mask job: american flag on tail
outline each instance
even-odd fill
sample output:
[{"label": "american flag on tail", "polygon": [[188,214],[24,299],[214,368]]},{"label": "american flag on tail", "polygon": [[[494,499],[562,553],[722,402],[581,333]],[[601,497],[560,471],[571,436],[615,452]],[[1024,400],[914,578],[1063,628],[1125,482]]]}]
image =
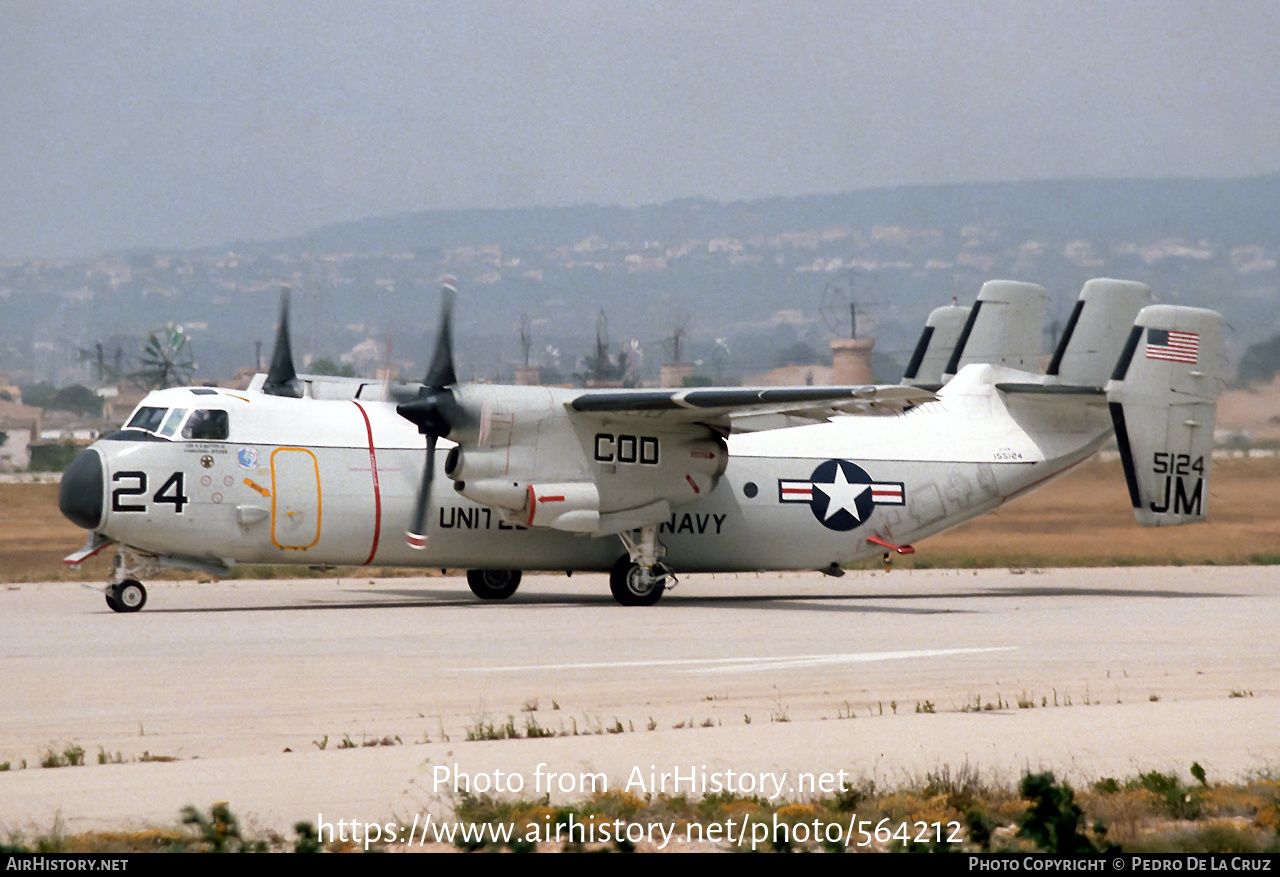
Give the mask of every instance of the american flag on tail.
[{"label": "american flag on tail", "polygon": [[1149,328],[1147,332],[1147,342],[1146,357],[1150,359],[1190,364],[1196,364],[1198,360],[1199,334],[1190,332]]}]

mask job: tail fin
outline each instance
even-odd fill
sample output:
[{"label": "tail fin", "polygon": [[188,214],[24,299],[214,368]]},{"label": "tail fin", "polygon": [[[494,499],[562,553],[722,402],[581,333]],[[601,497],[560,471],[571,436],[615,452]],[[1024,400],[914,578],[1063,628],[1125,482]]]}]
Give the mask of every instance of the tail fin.
[{"label": "tail fin", "polygon": [[1091,279],[1085,283],[1045,374],[1057,378],[1060,384],[1100,387],[1105,385],[1140,310],[1151,302],[1151,288],[1138,282],[1108,279]]},{"label": "tail fin", "polygon": [[1036,284],[996,280],[984,283],[944,371],[944,375],[954,375],[965,365],[976,362],[998,365],[1038,373],[1047,294],[1044,288]]},{"label": "tail fin", "polygon": [[1138,522],[1144,526],[1176,525],[1201,521],[1206,517],[1222,344],[1222,316],[1204,309],[1155,304],[1141,309],[1106,389],[1112,418],[1130,496]]},{"label": "tail fin", "polygon": [[953,305],[936,308],[931,312],[902,379],[902,384],[933,389],[939,388],[943,382],[943,373],[972,308],[965,306]]}]

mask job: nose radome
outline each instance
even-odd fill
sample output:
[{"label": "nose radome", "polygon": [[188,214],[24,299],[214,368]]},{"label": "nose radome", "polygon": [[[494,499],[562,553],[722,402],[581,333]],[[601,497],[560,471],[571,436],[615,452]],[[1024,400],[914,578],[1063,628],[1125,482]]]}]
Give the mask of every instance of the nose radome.
[{"label": "nose radome", "polygon": [[104,471],[101,455],[95,449],[89,449],[78,456],[63,473],[59,493],[59,507],[63,515],[78,526],[88,530],[95,530],[102,522],[105,490]]}]

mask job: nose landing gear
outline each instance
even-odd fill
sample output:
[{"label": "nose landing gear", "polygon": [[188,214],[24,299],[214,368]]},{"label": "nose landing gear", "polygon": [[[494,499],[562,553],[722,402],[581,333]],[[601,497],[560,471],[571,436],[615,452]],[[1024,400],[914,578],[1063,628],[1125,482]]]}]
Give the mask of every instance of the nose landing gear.
[{"label": "nose landing gear", "polygon": [[146,590],[142,583],[134,579],[128,579],[119,583],[108,586],[105,593],[107,605],[115,612],[136,612],[142,609],[145,605],[147,598]]},{"label": "nose landing gear", "polygon": [[124,545],[117,545],[116,554],[113,562],[111,575],[104,593],[107,605],[115,612],[128,613],[138,612],[145,606],[147,599],[147,592],[140,579],[157,575],[162,567],[159,558],[153,555],[139,553]]}]

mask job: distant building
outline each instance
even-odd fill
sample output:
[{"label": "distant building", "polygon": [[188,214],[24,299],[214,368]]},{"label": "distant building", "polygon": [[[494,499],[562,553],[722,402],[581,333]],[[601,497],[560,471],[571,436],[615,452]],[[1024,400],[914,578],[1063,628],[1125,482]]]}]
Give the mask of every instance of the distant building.
[{"label": "distant building", "polygon": [[685,386],[685,381],[693,376],[694,364],[685,362],[678,362],[674,363],[665,363],[660,366],[660,386],[676,388]]},{"label": "distant building", "polygon": [[18,469],[27,469],[30,465],[30,445],[39,439],[42,427],[43,412],[38,408],[0,399],[0,467],[0,471],[12,471]]},{"label": "distant building", "polygon": [[831,383],[838,385],[867,385],[875,383],[872,361],[872,353],[875,342],[875,338],[837,338],[830,341],[833,358],[833,366]]},{"label": "distant building", "polygon": [[149,391],[145,388],[132,382],[125,381],[114,387],[102,388],[96,392],[105,399],[102,416],[103,421],[109,424],[122,424],[124,420],[140,403]]},{"label": "distant building", "polygon": [[752,375],[744,379],[744,386],[828,386],[832,384],[832,367],[820,365],[790,365],[774,369],[768,372]]}]

